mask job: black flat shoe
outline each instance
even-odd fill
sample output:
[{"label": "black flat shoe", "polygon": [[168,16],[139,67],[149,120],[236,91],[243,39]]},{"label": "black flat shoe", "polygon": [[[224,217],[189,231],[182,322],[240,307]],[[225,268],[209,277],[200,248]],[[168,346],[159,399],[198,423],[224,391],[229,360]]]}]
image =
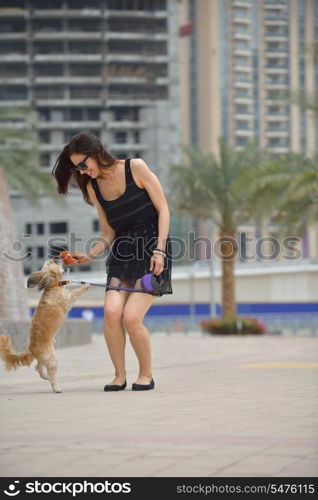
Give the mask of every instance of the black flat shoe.
[{"label": "black flat shoe", "polygon": [[123,390],[125,389],[127,385],[127,382],[126,379],[123,385],[117,385],[113,384],[105,385],[104,390],[105,391],[118,391]]},{"label": "black flat shoe", "polygon": [[139,384],[133,383],[132,386],[132,390],[138,391],[149,390],[154,389],[155,384],[153,378],[152,378],[150,383],[148,384]]}]

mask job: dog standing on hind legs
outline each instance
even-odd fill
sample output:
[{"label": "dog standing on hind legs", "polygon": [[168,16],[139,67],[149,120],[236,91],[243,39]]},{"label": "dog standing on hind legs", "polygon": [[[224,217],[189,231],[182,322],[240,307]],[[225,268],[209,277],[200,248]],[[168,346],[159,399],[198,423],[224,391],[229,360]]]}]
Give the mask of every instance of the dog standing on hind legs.
[{"label": "dog standing on hind legs", "polygon": [[28,288],[36,287],[43,292],[37,307],[32,318],[29,333],[29,345],[28,350],[22,353],[16,353],[12,347],[10,335],[0,335],[0,357],[4,362],[7,370],[15,369],[20,366],[29,366],[35,358],[37,360],[37,364],[35,368],[43,379],[48,380],[51,384],[54,392],[58,393],[62,392],[58,385],[56,380],[57,364],[57,360],[54,347],[56,333],[64,321],[68,312],[71,308],[78,297],[87,291],[90,286],[89,284],[84,285],[72,291],[62,286],[57,286],[58,282],[62,280],[64,270],[61,261],[52,259],[45,262],[41,270],[30,275],[27,284]]}]

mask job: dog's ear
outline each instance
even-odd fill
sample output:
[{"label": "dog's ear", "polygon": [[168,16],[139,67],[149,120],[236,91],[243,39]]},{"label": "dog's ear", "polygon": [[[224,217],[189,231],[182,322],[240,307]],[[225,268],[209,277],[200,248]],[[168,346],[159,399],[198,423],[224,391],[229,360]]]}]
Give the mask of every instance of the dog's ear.
[{"label": "dog's ear", "polygon": [[27,288],[32,288],[38,286],[39,291],[40,291],[45,288],[53,281],[54,281],[52,277],[49,272],[45,271],[38,271],[33,273],[32,273],[28,279],[27,284]]}]

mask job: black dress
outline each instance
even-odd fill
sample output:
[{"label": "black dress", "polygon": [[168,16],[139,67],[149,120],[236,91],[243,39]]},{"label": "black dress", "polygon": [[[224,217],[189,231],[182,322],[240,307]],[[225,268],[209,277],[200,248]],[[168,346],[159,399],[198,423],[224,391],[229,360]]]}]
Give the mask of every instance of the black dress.
[{"label": "black dress", "polygon": [[[105,200],[101,195],[96,178],[91,180],[96,196],[106,215],[108,222],[115,230],[116,236],[112,244],[106,261],[107,285],[121,286],[141,289],[140,278],[146,274],[150,273],[150,261],[153,249],[157,247],[158,229],[158,214],[146,189],[138,187],[133,178],[130,166],[130,159],[125,159],[126,190],[119,198],[109,201]],[[161,276],[164,282],[164,287],[160,292],[156,291],[150,294],[160,296],[166,294],[172,294],[171,280],[172,252],[170,236],[168,234],[166,246],[167,257],[164,258],[164,269]]]}]

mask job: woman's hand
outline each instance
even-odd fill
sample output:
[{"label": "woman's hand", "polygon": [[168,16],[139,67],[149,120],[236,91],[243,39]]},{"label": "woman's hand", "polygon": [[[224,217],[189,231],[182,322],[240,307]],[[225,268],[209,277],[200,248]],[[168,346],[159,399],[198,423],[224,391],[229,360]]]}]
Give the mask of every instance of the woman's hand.
[{"label": "woman's hand", "polygon": [[87,253],[81,252],[69,252],[71,256],[75,261],[70,265],[79,265],[88,263],[92,261],[92,260],[88,255]]},{"label": "woman's hand", "polygon": [[150,263],[150,271],[153,271],[153,274],[157,276],[158,275],[164,270],[164,254],[154,253],[151,258]]}]

